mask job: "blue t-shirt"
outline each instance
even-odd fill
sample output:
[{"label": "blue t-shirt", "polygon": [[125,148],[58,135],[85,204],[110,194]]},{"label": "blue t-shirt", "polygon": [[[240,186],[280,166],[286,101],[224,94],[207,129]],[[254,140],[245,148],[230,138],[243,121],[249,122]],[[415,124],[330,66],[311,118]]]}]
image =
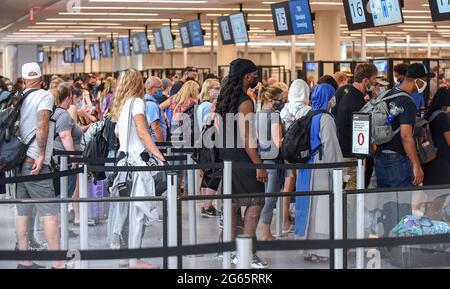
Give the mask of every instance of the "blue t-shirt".
[{"label": "blue t-shirt", "polygon": [[159,121],[163,135],[164,139],[163,141],[165,141],[167,136],[167,128],[166,124],[164,120],[164,115],[156,99],[148,94],[146,94],[145,97],[146,105],[146,109],[145,111],[147,119],[149,126],[149,131],[151,134],[152,138],[154,142],[157,142],[155,133],[153,132],[151,128],[151,124],[156,121]]},{"label": "blue t-shirt", "polygon": [[425,106],[425,103],[423,94],[417,92],[411,95],[411,96],[415,101],[417,112],[420,112],[420,108]]},{"label": "blue t-shirt", "polygon": [[0,101],[3,101],[7,99],[10,94],[11,93],[5,90],[0,90]]}]

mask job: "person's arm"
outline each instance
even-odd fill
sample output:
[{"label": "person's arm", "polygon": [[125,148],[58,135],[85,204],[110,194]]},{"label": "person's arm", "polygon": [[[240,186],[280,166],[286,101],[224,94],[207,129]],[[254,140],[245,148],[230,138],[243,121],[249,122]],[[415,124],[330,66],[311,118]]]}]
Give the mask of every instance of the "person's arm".
[{"label": "person's arm", "polygon": [[42,110],[38,112],[38,120],[36,134],[36,139],[38,146],[39,151],[39,155],[35,162],[35,163],[31,171],[31,175],[39,174],[42,169],[43,163],[44,162],[46,149],[49,130],[49,124],[51,113],[51,111],[47,110]]},{"label": "person's arm", "polygon": [[413,173],[414,177],[413,184],[417,186],[418,185],[422,184],[424,178],[424,174],[417,154],[415,143],[413,136],[413,126],[408,124],[400,124],[400,132],[403,145],[407,155],[411,162],[413,167]]},{"label": "person's arm", "polygon": [[446,141],[448,146],[450,147],[450,131],[448,131],[444,133],[444,137]]},{"label": "person's arm", "polygon": [[154,132],[157,142],[164,142],[164,137],[163,133],[159,120],[152,122],[151,126],[151,130]]},{"label": "person's arm", "polygon": [[75,149],[72,135],[71,130],[67,130],[63,131],[58,134],[66,151],[71,151],[69,152],[75,151]]},{"label": "person's arm", "polygon": [[139,114],[133,117],[136,126],[136,130],[139,137],[147,151],[151,153],[161,160],[165,162],[165,158],[156,146],[151,137],[151,136],[148,131],[148,127],[146,119],[144,115],[143,114]]},{"label": "person's arm", "polygon": [[[238,121],[239,130],[241,138],[244,140],[244,145],[246,153],[254,164],[261,164],[262,161],[257,152],[256,139],[253,135],[255,131],[253,127],[250,127],[251,123],[247,122],[246,119],[248,114],[253,113],[253,103],[250,101],[245,101],[238,107],[238,112],[244,116],[239,118]],[[267,171],[258,169],[257,172],[257,180],[261,182],[267,182]]]},{"label": "person's arm", "polygon": [[164,111],[169,107],[170,107],[171,102],[171,98],[169,98],[160,105],[161,110]]}]

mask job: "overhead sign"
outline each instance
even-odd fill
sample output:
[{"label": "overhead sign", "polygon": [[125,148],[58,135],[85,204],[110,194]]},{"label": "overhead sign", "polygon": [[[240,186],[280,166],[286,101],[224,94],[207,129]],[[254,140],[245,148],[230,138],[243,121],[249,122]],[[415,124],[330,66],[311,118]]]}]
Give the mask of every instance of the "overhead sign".
[{"label": "overhead sign", "polygon": [[309,0],[298,0],[294,1],[290,1],[272,4],[272,14],[276,35],[281,36],[286,35],[290,35],[313,34],[314,30],[309,2]]},{"label": "overhead sign", "polygon": [[344,7],[348,28],[349,30],[353,30],[370,28],[403,23],[403,16],[399,0],[343,0]]},{"label": "overhead sign", "polygon": [[433,21],[446,21],[450,20],[450,0],[429,0],[429,3]]},{"label": "overhead sign", "polygon": [[219,18],[218,17],[219,31],[220,31],[223,45],[234,44],[235,44],[234,38],[232,32],[230,20],[231,19],[227,16],[223,16]]},{"label": "overhead sign", "polygon": [[370,155],[371,137],[371,124],[370,115],[365,113],[353,113],[352,118],[352,154],[361,157],[365,157]]}]

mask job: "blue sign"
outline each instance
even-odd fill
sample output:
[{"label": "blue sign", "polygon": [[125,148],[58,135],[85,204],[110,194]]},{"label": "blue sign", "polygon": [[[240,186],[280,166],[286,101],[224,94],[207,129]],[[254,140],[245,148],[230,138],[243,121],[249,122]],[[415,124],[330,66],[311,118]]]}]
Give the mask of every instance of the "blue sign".
[{"label": "blue sign", "polygon": [[311,12],[308,0],[299,0],[297,1],[290,1],[289,4],[292,22],[293,30],[294,34],[298,35],[299,34],[314,34],[314,28],[311,15]]},{"label": "blue sign", "polygon": [[190,22],[189,23],[189,28],[192,41],[192,46],[204,46],[204,40],[203,33],[201,28],[201,24],[199,20],[195,20]]}]

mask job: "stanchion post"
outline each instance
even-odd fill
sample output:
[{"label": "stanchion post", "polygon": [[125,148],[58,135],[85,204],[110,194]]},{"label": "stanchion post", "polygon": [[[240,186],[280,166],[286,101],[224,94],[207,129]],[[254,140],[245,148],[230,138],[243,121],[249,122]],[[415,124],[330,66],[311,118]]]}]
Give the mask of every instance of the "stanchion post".
[{"label": "stanchion post", "polygon": [[[223,241],[224,243],[232,241],[232,232],[231,228],[232,224],[232,199],[224,199],[223,204]],[[232,161],[224,161],[223,180],[223,194],[228,195],[232,194]],[[231,252],[223,252],[223,269],[231,269]]]},{"label": "stanchion post", "polygon": [[[192,245],[196,245],[197,243],[197,237],[196,214],[196,205],[195,200],[190,200],[189,202],[188,200],[189,208],[189,230],[190,244]],[[190,196],[194,196],[195,194],[195,184],[194,175],[195,171],[193,170],[189,170],[187,171],[188,179],[188,195]],[[192,154],[188,154],[187,157],[187,164],[193,166],[194,162],[192,158]]]},{"label": "stanchion post", "polygon": [[283,197],[279,197],[277,200],[276,211],[276,235],[277,237],[281,237],[282,235],[282,220],[283,202]]},{"label": "stanchion post", "polygon": [[[357,226],[356,231],[357,239],[365,239],[364,226],[364,205],[365,201],[364,198],[364,194],[357,194],[356,217],[356,222]],[[357,190],[363,190],[365,187],[365,177],[364,164],[364,160],[358,157],[357,164]],[[364,269],[364,248],[356,248],[356,269]]]},{"label": "stanchion post", "polygon": [[[334,212],[334,234],[335,240],[343,240],[343,170],[333,170],[333,178]],[[343,249],[334,249],[334,263],[335,261],[334,268],[337,269],[343,269]]]},{"label": "stanchion post", "polygon": [[251,269],[251,264],[253,256],[253,237],[249,235],[241,235],[236,238],[237,260],[238,260],[237,264],[237,268],[240,269]]},{"label": "stanchion post", "polygon": [[[88,239],[88,203],[82,202],[84,203],[80,203],[80,250],[89,250]],[[80,199],[88,199],[88,174],[87,165],[83,165],[83,172],[79,176],[80,195]],[[81,261],[81,269],[88,269],[88,261]]]},{"label": "stanchion post", "polygon": [[[60,204],[61,214],[61,246],[62,250],[68,250],[69,243],[68,214],[68,205],[69,204],[65,203]],[[68,199],[68,177],[60,177],[60,199]],[[60,171],[68,171],[68,156],[60,156]]]},{"label": "stanchion post", "polygon": [[[177,177],[178,177],[176,173],[169,173],[167,176],[167,206],[168,212],[166,212],[167,216],[168,224],[168,247],[177,247],[178,240],[177,229]],[[168,269],[178,269],[177,257],[171,256],[168,260]]]}]

